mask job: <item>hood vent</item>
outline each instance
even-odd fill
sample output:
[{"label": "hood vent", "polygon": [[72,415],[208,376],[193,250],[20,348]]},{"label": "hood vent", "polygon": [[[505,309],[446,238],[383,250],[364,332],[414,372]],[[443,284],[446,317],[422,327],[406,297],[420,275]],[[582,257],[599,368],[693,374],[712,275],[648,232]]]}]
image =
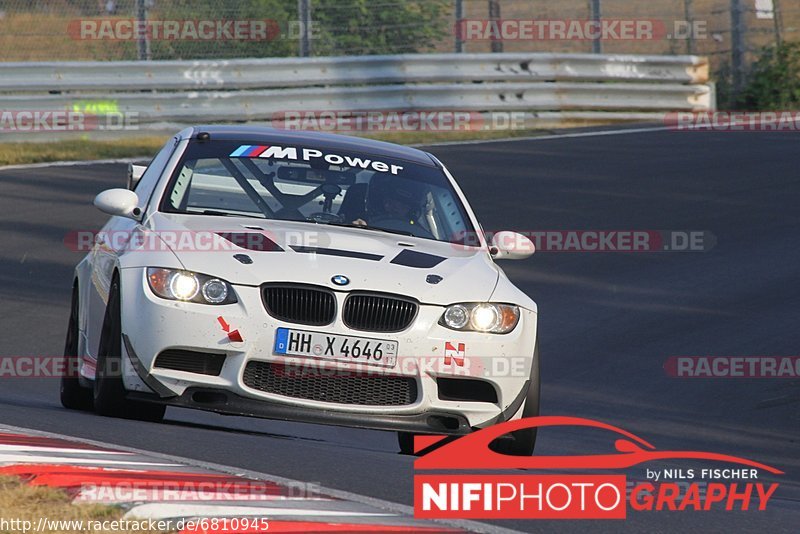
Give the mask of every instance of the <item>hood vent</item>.
[{"label": "hood vent", "polygon": [[239,247],[244,249],[261,252],[283,252],[284,250],[276,243],[260,232],[218,232],[217,235],[229,241]]},{"label": "hood vent", "polygon": [[367,260],[374,261],[380,261],[384,257],[381,255],[353,251],[336,249],[304,246],[296,245],[298,246],[292,245],[291,249],[298,253],[303,253],[324,255],[344,257]]},{"label": "hood vent", "polygon": [[390,263],[414,268],[420,268],[427,269],[432,268],[438,265],[446,259],[443,257],[407,249],[405,249],[398,254]]}]

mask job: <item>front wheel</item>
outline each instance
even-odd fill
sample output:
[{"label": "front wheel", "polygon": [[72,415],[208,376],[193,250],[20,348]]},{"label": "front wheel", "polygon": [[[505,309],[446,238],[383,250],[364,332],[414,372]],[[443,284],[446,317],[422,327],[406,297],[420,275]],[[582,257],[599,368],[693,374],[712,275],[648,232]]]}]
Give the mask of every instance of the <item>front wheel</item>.
[{"label": "front wheel", "polygon": [[93,388],[94,398],[94,405],[96,413],[105,416],[152,421],[160,421],[163,417],[166,409],[165,405],[153,404],[127,400],[122,374],[122,346],[120,300],[120,290],[119,281],[115,278],[111,286],[101,336],[97,362],[97,369]]},{"label": "front wheel", "polygon": [[404,455],[414,455],[414,438],[415,434],[408,432],[398,432],[397,435],[398,445],[400,449],[400,453]]},{"label": "front wheel", "polygon": [[65,368],[60,381],[60,400],[63,407],[70,409],[87,411],[92,409],[93,405],[92,391],[81,386],[79,380],[79,372],[80,358],[78,353],[79,347],[79,299],[78,286],[75,285],[72,292],[71,308],[65,344],[64,357]]},{"label": "front wheel", "polygon": [[[499,453],[517,456],[531,456],[534,452],[537,434],[537,430],[532,428],[512,432],[510,437],[497,440],[491,444],[491,449]],[[521,418],[537,417],[540,412],[540,392],[541,386],[539,362],[538,338],[534,351],[528,388],[523,407]]]}]

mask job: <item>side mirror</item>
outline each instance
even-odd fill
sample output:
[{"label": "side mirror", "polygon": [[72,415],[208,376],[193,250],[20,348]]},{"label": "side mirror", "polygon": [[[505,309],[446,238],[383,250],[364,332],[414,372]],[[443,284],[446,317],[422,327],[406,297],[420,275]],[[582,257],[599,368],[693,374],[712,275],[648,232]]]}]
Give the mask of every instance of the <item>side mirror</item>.
[{"label": "side mirror", "polygon": [[502,231],[494,234],[491,241],[490,251],[495,259],[511,259],[516,260],[529,258],[535,251],[535,245],[529,238],[521,234],[510,231]]},{"label": "side mirror", "polygon": [[132,191],[136,186],[147,168],[147,166],[138,165],[132,164],[128,164],[127,175],[127,189]]},{"label": "side mirror", "polygon": [[110,215],[124,217],[139,221],[142,212],[138,206],[139,200],[137,194],[129,190],[117,188],[104,191],[96,196],[93,203],[95,207]]}]

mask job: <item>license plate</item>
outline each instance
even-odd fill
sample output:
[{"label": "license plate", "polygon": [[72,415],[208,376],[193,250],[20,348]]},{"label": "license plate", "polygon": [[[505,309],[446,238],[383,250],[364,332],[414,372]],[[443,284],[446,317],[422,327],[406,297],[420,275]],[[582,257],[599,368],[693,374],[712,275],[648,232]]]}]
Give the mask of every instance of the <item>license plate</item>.
[{"label": "license plate", "polygon": [[335,360],[342,360],[376,366],[394,367],[396,363],[398,350],[398,343],[394,341],[358,337],[282,328],[278,328],[276,332],[274,354],[311,357]]}]

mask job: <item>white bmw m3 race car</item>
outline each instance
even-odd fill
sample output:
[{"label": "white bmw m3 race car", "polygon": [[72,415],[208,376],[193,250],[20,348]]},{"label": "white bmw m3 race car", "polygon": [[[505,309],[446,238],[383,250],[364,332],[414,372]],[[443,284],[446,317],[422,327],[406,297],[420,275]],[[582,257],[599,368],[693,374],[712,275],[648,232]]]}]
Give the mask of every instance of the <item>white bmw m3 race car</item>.
[{"label": "white bmw m3 race car", "polygon": [[[65,354],[69,369],[61,383],[62,405],[110,416],[159,420],[168,406],[195,408],[219,413],[397,431],[402,451],[409,452],[413,434],[460,434],[515,418],[539,415],[539,372],[536,304],[510,282],[494,260],[526,258],[534,251],[529,240],[511,232],[497,232],[489,243],[460,188],[442,163],[429,153],[392,144],[335,135],[251,127],[208,126],[185,129],[168,142],[146,168],[131,169],[127,188],[101,192],[93,204],[112,218],[93,238],[90,251],[76,268]],[[536,431],[525,431],[497,443],[505,453],[532,454]]]}]

